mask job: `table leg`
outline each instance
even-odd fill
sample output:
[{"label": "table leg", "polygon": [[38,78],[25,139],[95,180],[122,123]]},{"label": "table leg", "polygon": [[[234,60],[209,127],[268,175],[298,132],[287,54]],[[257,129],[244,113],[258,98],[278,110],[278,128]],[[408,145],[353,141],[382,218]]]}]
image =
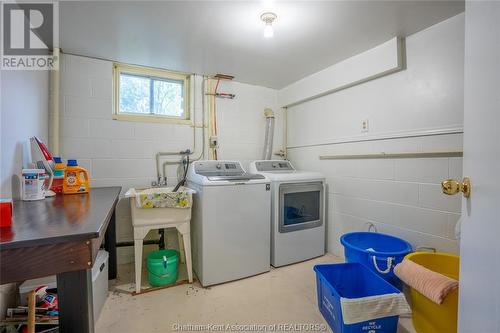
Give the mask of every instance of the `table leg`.
[{"label": "table leg", "polygon": [[61,273],[57,275],[58,304],[59,306],[59,332],[64,333],[94,333],[94,327],[93,303],[92,284],[92,274],[90,269],[77,271]]},{"label": "table leg", "polygon": [[116,279],[117,275],[117,262],[116,239],[116,210],[114,210],[108,225],[105,235],[105,240],[104,245],[105,249],[109,254],[109,263],[108,278],[109,280]]},{"label": "table leg", "polygon": [[36,308],[36,294],[34,290],[33,290],[29,292],[28,297],[28,315],[27,332],[30,333],[35,333],[35,323],[36,319],[35,315],[36,311],[35,306]]}]

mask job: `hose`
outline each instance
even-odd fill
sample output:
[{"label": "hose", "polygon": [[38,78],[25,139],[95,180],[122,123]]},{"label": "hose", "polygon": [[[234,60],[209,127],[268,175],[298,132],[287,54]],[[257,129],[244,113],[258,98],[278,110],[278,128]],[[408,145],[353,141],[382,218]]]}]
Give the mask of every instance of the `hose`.
[{"label": "hose", "polygon": [[173,190],[173,192],[177,192],[179,188],[185,184],[190,161],[189,155],[186,155],[186,159],[185,164],[184,173],[183,177],[179,183],[177,184]]}]

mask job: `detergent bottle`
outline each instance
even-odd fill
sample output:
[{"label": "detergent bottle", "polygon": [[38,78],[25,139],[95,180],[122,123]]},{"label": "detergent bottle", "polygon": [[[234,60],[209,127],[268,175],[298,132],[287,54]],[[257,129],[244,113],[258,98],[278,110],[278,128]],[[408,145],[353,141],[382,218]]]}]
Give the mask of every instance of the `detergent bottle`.
[{"label": "detergent bottle", "polygon": [[85,193],[89,193],[89,179],[88,172],[85,168],[79,167],[76,159],[71,159],[67,161],[67,165],[64,171],[63,194]]},{"label": "detergent bottle", "polygon": [[55,163],[55,168],[53,174],[53,180],[51,188],[51,190],[55,192],[56,193],[62,193],[63,191],[64,175],[65,166],[62,162],[62,161],[61,157],[53,157],[53,159]]}]

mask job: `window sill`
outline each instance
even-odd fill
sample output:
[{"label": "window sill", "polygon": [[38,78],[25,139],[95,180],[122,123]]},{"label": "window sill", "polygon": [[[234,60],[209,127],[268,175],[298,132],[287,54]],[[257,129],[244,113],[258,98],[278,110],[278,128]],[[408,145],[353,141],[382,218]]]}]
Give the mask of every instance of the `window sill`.
[{"label": "window sill", "polygon": [[121,114],[114,114],[113,117],[114,120],[124,121],[137,122],[143,122],[162,123],[166,123],[184,125],[188,125],[192,126],[193,124],[192,119],[181,119],[166,117],[151,115],[153,116],[145,115]]}]

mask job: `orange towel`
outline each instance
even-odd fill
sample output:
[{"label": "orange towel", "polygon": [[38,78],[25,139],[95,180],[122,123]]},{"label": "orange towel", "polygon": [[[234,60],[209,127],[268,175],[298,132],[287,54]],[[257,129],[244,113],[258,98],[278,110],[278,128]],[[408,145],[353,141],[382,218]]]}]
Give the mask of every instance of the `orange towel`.
[{"label": "orange towel", "polygon": [[394,267],[394,272],[401,280],[414,289],[437,304],[441,304],[450,292],[458,288],[458,281],[428,269],[409,260],[405,259],[399,264]]}]

